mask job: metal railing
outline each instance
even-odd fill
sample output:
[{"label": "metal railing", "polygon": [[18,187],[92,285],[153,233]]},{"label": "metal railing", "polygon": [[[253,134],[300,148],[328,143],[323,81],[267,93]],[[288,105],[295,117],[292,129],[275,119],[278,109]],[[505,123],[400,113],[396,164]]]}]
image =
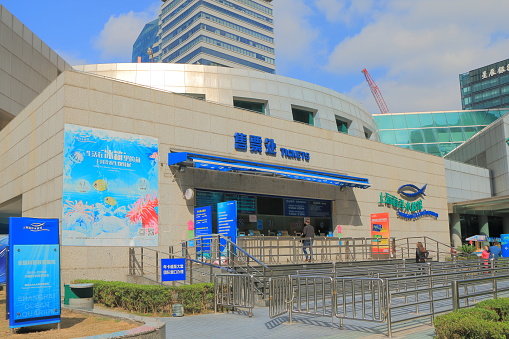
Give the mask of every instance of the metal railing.
[{"label": "metal railing", "polygon": [[214,309],[217,314],[218,306],[222,306],[234,308],[247,308],[249,311],[249,317],[252,317],[252,313],[255,303],[255,295],[254,280],[252,275],[236,274],[216,274],[214,281],[215,300]]},{"label": "metal railing", "polygon": [[143,247],[133,247],[129,248],[129,275],[134,276],[140,276],[154,283],[160,284],[164,284],[161,280],[161,273],[160,260],[166,258],[183,258],[187,260],[186,281],[172,282],[173,285],[178,284],[190,284],[204,282],[214,282],[214,274],[223,273],[241,273],[253,275],[256,283],[255,290],[266,283],[263,278],[257,278],[265,276],[263,270],[269,269],[265,264],[252,256],[245,250],[222,235],[210,235],[199,237],[183,242],[178,246],[173,246],[169,247],[167,252],[155,249]]},{"label": "metal railing", "polygon": [[[313,262],[345,262],[371,260],[383,260],[394,258],[395,249],[394,246],[394,239],[360,238],[315,237],[312,244],[313,250]],[[305,263],[305,256],[302,250],[302,238],[290,236],[244,236],[237,239],[238,245],[248,252],[255,258],[269,265],[294,264]]]},{"label": "metal railing", "polygon": [[489,277],[473,278],[471,279],[452,281],[452,297],[453,309],[456,310],[461,308],[470,307],[481,300],[490,299],[496,299],[501,296],[509,296],[509,275],[498,276],[494,275]]},{"label": "metal railing", "polygon": [[502,293],[509,294],[509,260],[502,259],[495,261],[474,260],[442,263],[381,265],[362,267],[362,272],[355,268],[341,268],[334,270],[312,270],[285,278],[270,279],[270,298],[269,315],[273,318],[288,312],[292,322],[292,314],[298,314],[339,318],[341,329],[345,320],[359,320],[377,323],[386,322],[388,337],[392,336],[394,325],[424,319],[433,323],[435,316],[460,307],[468,307],[480,300],[491,297],[496,298]]}]

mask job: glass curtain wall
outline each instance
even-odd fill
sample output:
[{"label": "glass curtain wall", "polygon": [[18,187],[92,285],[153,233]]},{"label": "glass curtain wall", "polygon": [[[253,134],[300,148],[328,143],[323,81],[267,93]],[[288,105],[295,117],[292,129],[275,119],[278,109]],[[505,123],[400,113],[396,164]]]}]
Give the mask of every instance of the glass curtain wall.
[{"label": "glass curtain wall", "polygon": [[379,114],[373,116],[378,125],[381,141],[384,143],[431,154],[443,157],[481,130],[507,113],[509,109],[494,109],[490,110],[457,111],[441,112],[406,113],[392,114]]}]

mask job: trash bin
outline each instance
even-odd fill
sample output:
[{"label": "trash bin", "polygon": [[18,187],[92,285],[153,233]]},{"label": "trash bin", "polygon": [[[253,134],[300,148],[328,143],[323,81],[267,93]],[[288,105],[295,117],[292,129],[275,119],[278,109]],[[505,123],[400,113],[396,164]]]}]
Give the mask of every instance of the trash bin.
[{"label": "trash bin", "polygon": [[64,304],[68,305],[72,308],[80,309],[85,310],[93,310],[94,306],[93,295],[93,283],[86,283],[84,284],[76,284],[64,285]]},{"label": "trash bin", "polygon": [[172,312],[174,317],[180,317],[184,316],[184,312],[183,305],[181,304],[174,304],[172,307]]}]

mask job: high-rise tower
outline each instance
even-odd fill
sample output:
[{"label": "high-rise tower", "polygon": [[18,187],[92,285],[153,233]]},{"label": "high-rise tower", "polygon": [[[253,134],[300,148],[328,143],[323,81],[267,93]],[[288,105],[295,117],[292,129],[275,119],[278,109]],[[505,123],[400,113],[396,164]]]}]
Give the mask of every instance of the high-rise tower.
[{"label": "high-rise tower", "polygon": [[472,70],[466,73],[460,74],[460,85],[462,104],[462,109],[467,110],[478,109],[505,108],[509,107],[509,58],[477,69]]},{"label": "high-rise tower", "polygon": [[143,59],[154,62],[198,64],[222,66],[237,68],[252,69],[275,74],[274,30],[272,4],[272,0],[166,0],[162,5],[159,15],[157,36],[151,39],[147,39],[147,26],[138,38],[133,49],[133,61],[137,60],[140,55]]}]

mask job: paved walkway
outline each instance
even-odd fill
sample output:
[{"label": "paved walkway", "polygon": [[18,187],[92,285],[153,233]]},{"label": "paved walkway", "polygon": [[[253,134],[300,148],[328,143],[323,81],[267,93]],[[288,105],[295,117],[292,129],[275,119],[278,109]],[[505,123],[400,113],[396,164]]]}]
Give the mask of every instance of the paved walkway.
[{"label": "paved walkway", "polygon": [[[304,338],[308,339],[317,338],[361,338],[366,339],[387,338],[387,327],[385,323],[374,323],[358,321],[344,321],[344,329],[339,329],[339,322],[336,318],[333,325],[330,318],[299,315],[294,315],[293,324],[288,322],[288,314],[270,320],[268,307],[254,309],[252,318],[248,317],[247,312],[243,310],[232,313],[222,313],[191,316],[164,318],[156,318],[166,323],[166,338],[177,339],[183,338],[187,339],[196,338],[218,339],[231,338],[265,338],[289,339]],[[434,328],[428,323],[423,321],[393,326],[393,338],[431,339],[434,335]]]}]

